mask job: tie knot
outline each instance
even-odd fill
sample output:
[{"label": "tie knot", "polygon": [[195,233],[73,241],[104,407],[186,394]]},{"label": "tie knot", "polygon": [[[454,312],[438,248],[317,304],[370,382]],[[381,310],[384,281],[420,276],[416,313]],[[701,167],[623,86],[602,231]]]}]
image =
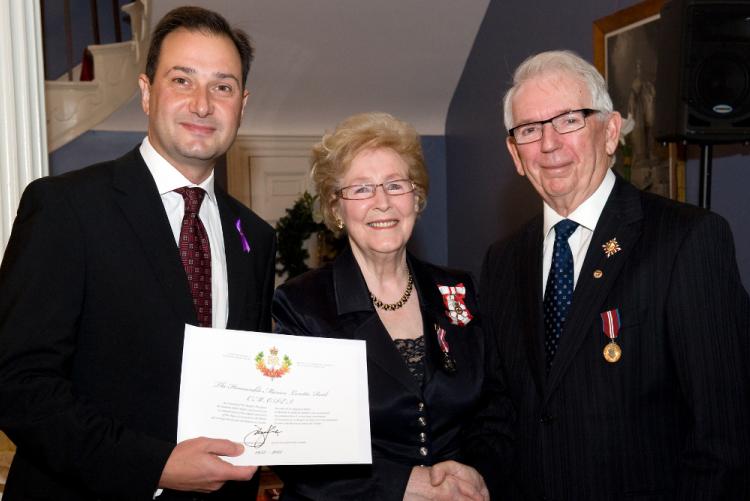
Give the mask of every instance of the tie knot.
[{"label": "tie knot", "polygon": [[567,219],[563,219],[557,223],[554,227],[555,231],[555,236],[556,240],[562,240],[566,241],[576,229],[579,225],[575,222],[571,220]]},{"label": "tie knot", "polygon": [[198,213],[202,202],[206,193],[202,188],[194,187],[183,187],[173,190],[183,196],[185,207],[185,212],[198,215]]}]

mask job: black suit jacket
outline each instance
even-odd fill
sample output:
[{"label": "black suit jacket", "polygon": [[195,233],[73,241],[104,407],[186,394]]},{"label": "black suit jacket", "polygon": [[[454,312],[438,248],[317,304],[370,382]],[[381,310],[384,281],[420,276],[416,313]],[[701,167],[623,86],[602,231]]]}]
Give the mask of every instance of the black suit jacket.
[{"label": "black suit jacket", "polygon": [[[0,272],[0,427],[18,446],[3,499],[152,499],[161,471],[175,443],[184,323],[197,323],[188,284],[171,229],[153,179],[137,149],[118,159],[63,176],[46,178],[31,183],[23,195]],[[228,329],[270,330],[270,303],[274,280],[274,231],[258,217],[220,189],[216,189],[227,261],[229,304]],[[238,218],[252,250],[244,253],[236,224]],[[246,483],[237,488],[247,491],[255,487]]]},{"label": "black suit jacket", "polygon": [[[486,408],[484,424],[477,426],[478,447],[487,455],[480,471],[504,469],[515,482],[506,481],[493,485],[494,493],[526,499],[585,500],[647,499],[651,500],[750,499],[747,488],[750,451],[750,386],[748,374],[750,303],[739,279],[731,233],[725,221],[715,214],[639,191],[619,177],[596,226],[574,293],[572,306],[549,377],[545,376],[542,317],[542,217],[538,217],[513,238],[491,246],[484,263],[481,284],[484,324],[492,339],[495,370],[488,388],[494,407]],[[622,360],[609,364],[601,354],[609,339],[604,336],[600,312],[618,308],[622,326],[617,341],[622,349]],[[615,237],[622,250],[608,258],[601,247]],[[515,427],[507,426],[510,405],[515,415]],[[521,492],[511,493],[514,482]]]},{"label": "black suit jacket", "polygon": [[[412,466],[433,464],[448,459],[460,460],[465,419],[473,413],[478,402],[484,371],[482,365],[484,346],[472,280],[467,273],[443,269],[420,261],[410,256],[408,262],[413,274],[424,323],[425,349],[425,380],[421,388],[412,375],[379,318],[369,298],[366,284],[351,251],[348,247],[332,265],[311,271],[280,286],[274,295],[273,314],[278,332],[299,335],[364,340],[366,344],[373,464],[369,465],[343,465],[276,468],[285,484],[284,499],[343,500],[402,500]],[[456,285],[461,282],[467,287],[466,305],[475,316],[466,326],[453,325],[448,317],[438,285]],[[445,329],[448,346],[458,370],[452,375],[443,369],[443,355],[438,343],[436,326]]]}]

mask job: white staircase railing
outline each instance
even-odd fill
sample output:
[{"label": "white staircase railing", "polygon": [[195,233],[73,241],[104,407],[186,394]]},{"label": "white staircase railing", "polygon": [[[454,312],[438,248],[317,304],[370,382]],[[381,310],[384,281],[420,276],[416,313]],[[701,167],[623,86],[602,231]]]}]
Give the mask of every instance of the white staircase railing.
[{"label": "white staircase railing", "polygon": [[137,88],[137,76],[144,70],[149,40],[149,17],[150,11],[149,0],[137,0],[121,8],[131,17],[132,41],[100,45],[92,45],[88,47],[92,54],[94,66],[94,79],[90,81],[67,81],[61,80],[45,82],[45,99],[46,103],[48,150],[52,152],[94,127],[130,100]]}]

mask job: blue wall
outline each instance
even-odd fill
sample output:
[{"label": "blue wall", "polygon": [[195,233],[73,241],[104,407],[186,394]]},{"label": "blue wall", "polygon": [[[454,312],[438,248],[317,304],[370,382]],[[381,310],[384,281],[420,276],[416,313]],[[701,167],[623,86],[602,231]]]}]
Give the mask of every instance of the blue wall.
[{"label": "blue wall", "polygon": [[430,187],[426,209],[419,218],[409,245],[409,250],[422,259],[437,264],[444,265],[448,263],[448,248],[447,243],[448,233],[446,224],[448,211],[446,194],[447,186],[446,173],[445,136],[422,136],[422,144],[430,180]]},{"label": "blue wall", "polygon": [[96,163],[117,158],[129,151],[141,142],[145,136],[145,132],[120,132],[98,131],[88,131],[73,141],[63,146],[49,155],[49,167],[51,175],[58,175]]},{"label": "blue wall", "polygon": [[[446,126],[447,179],[452,209],[447,213],[448,229],[448,261],[450,265],[471,270],[478,274],[484,253],[491,242],[508,235],[541,210],[541,201],[525,179],[517,175],[504,143],[506,134],[502,124],[502,97],[511,82],[513,70],[529,55],[546,50],[564,48],[574,50],[589,61],[593,59],[592,36],[592,22],[638,2],[635,1],[599,0],[577,0],[573,9],[570,3],[546,0],[534,3],[523,0],[491,0],[450,106]],[[745,192],[750,182],[750,152],[748,148],[734,147],[716,147],[715,151],[712,208],[729,220],[734,232],[741,271],[745,285],[750,284],[750,235],[747,222],[750,218],[750,199]],[[697,201],[697,162],[691,161],[688,166],[687,188],[689,200]]]}]

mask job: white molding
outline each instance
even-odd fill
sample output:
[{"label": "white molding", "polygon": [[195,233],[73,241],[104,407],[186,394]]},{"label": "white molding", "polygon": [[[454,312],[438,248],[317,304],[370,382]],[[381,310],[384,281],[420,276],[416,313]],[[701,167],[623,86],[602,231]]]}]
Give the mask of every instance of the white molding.
[{"label": "white molding", "polygon": [[25,187],[33,180],[48,174],[43,77],[43,59],[41,35],[41,18],[39,2],[23,0],[5,0],[0,3],[0,74],[5,75],[0,81],[0,255],[4,252],[21,195]]}]

